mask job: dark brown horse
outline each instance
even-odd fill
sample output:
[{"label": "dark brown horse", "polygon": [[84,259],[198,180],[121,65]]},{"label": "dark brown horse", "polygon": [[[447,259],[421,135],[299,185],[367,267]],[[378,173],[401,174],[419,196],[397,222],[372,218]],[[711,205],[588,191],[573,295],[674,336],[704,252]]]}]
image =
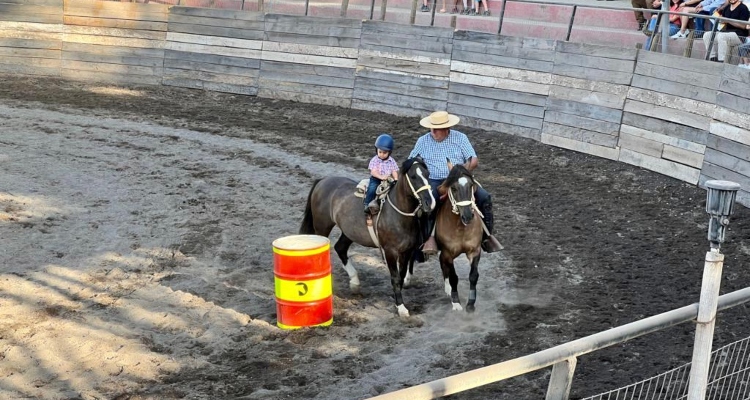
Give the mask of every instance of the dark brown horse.
[{"label": "dark brown horse", "polygon": [[348,263],[348,250],[351,244],[355,243],[368,247],[379,247],[389,268],[397,310],[400,316],[408,316],[409,312],[403,303],[402,290],[408,265],[416,248],[420,244],[418,218],[423,213],[429,213],[434,209],[436,202],[432,194],[428,181],[429,171],[420,157],[404,161],[399,172],[399,178],[393,189],[389,192],[378,216],[374,218],[373,226],[377,234],[377,245],[367,229],[366,217],[362,210],[362,200],[354,195],[357,182],[344,177],[327,177],[315,182],[309,194],[303,220],[300,229],[300,234],[315,234],[327,237],[337,224],[342,233],[334,247],[350,278],[350,289],[356,293],[359,289],[360,283],[356,269]]},{"label": "dark brown horse", "polygon": [[476,287],[479,275],[478,266],[481,255],[481,246],[483,231],[481,215],[475,203],[474,195],[477,185],[471,172],[462,165],[453,165],[449,164],[449,175],[438,189],[439,193],[446,194],[448,199],[441,204],[437,209],[435,237],[441,250],[439,258],[444,280],[446,293],[450,296],[454,310],[462,310],[457,290],[458,280],[454,265],[455,258],[462,254],[466,255],[471,265],[469,277],[470,291],[466,308],[467,312],[473,312],[475,308],[476,296]]}]

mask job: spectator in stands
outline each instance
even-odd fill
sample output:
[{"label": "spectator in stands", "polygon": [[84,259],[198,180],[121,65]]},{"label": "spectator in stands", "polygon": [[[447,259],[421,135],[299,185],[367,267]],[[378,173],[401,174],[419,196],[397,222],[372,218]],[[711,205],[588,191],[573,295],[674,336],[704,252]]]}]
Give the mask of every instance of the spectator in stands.
[{"label": "spectator in stands", "polygon": [[[638,23],[638,30],[643,30],[646,25],[646,20],[643,11],[638,10],[634,10],[635,18]],[[631,4],[633,8],[643,9],[648,8],[647,0],[631,0]]]},{"label": "spectator in stands", "polygon": [[[712,15],[722,4],[726,3],[726,0],[703,0],[696,6],[691,6],[687,2],[677,11],[688,13],[702,15]],[[712,24],[709,19],[701,18],[695,18],[695,31],[694,38],[701,38],[704,32],[712,29]],[[690,32],[687,29],[689,16],[681,16],[681,31],[671,36],[672,39],[679,39],[686,38]]]},{"label": "spectator in stands", "polygon": [[[723,23],[719,21],[718,31],[715,36],[714,40],[714,44],[711,48],[710,60],[723,62],[726,54],[729,47],[742,44],[744,39],[748,34],[747,23],[731,22]],[[748,21],[750,18],[750,12],[747,6],[739,0],[728,0],[728,2],[721,6],[716,11],[723,17],[737,20]],[[709,33],[704,35],[703,40],[707,50],[714,35]]]},{"label": "spectator in stands", "polygon": [[423,0],[423,4],[421,8],[421,11],[424,12],[429,12],[431,9],[429,5],[428,4],[428,0]]},{"label": "spectator in stands", "polygon": [[[652,15],[646,33],[648,37],[645,43],[644,49],[650,50],[654,30],[656,29],[657,23],[660,17],[656,15]],[[669,14],[669,35],[673,35],[680,31],[681,24],[681,20],[679,15],[673,15]],[[683,2],[682,0],[671,0],[670,11],[676,11],[682,6]]]},{"label": "spectator in stands", "polygon": [[455,0],[454,3],[454,7],[451,12],[451,14],[458,14],[459,12],[458,6],[460,1],[462,1],[462,2],[463,7],[459,14],[465,15],[463,14],[468,14],[469,10],[468,6],[467,5],[467,0]]},{"label": "spectator in stands", "polygon": [[[740,63],[737,65],[741,68],[750,69],[750,38],[745,38],[745,44],[739,45],[738,51],[740,58]],[[750,25],[747,25],[746,28],[750,34]]]},{"label": "spectator in stands", "polygon": [[[474,10],[475,11],[471,14],[474,15],[481,15],[479,14],[486,16],[490,16],[490,12],[488,2],[488,0],[473,0]],[[485,10],[482,14],[481,12],[481,7],[483,3],[484,5]]]},{"label": "spectator in stands", "polygon": [[[650,25],[650,21],[649,20],[649,24],[646,24],[641,28],[642,32],[648,36],[652,36],[653,30],[649,25]],[[650,5],[650,9],[657,10],[661,9],[662,4],[661,0],[653,0]],[[651,19],[653,19],[653,17],[657,16],[657,14],[653,14]]]}]

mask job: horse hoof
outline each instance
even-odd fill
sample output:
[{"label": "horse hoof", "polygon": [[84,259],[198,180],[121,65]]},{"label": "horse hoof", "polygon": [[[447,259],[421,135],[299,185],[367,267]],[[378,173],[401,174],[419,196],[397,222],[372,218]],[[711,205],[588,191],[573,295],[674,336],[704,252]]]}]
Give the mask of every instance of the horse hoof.
[{"label": "horse hoof", "polygon": [[408,317],[410,316],[409,312],[406,307],[402,304],[397,306],[398,313],[400,317]]},{"label": "horse hoof", "polygon": [[463,310],[462,306],[458,303],[452,303],[452,307],[453,311],[461,311]]},{"label": "horse hoof", "polygon": [[466,309],[467,313],[473,313],[475,310],[475,305],[473,304],[467,304]]}]

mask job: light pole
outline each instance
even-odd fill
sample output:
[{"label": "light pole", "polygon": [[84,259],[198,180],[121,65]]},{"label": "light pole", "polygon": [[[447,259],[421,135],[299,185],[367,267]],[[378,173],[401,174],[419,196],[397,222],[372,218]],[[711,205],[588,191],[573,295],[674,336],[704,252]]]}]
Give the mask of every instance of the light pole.
[{"label": "light pole", "polygon": [[705,398],[715,322],[724,255],[720,252],[720,246],[724,239],[737,192],[740,188],[739,184],[730,181],[712,180],[705,183],[707,190],[706,212],[710,215],[708,234],[711,249],[706,254],[697,320],[696,331],[689,382],[688,400],[701,400]]}]

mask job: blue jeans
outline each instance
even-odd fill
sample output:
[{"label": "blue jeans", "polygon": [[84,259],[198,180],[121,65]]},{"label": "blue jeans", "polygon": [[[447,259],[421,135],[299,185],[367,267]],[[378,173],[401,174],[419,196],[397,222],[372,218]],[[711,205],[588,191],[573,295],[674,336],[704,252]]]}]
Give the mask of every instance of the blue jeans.
[{"label": "blue jeans", "polygon": [[381,184],[382,180],[381,180],[372,176],[369,178],[369,182],[364,200],[364,206],[367,207],[370,202],[375,199],[376,195],[377,187]]},{"label": "blue jeans", "polygon": [[[681,28],[671,22],[669,25],[669,36],[676,34]],[[654,32],[657,23],[657,19],[650,19],[648,27],[648,31]],[[653,35],[648,37],[643,48],[648,51],[650,48]]]}]

